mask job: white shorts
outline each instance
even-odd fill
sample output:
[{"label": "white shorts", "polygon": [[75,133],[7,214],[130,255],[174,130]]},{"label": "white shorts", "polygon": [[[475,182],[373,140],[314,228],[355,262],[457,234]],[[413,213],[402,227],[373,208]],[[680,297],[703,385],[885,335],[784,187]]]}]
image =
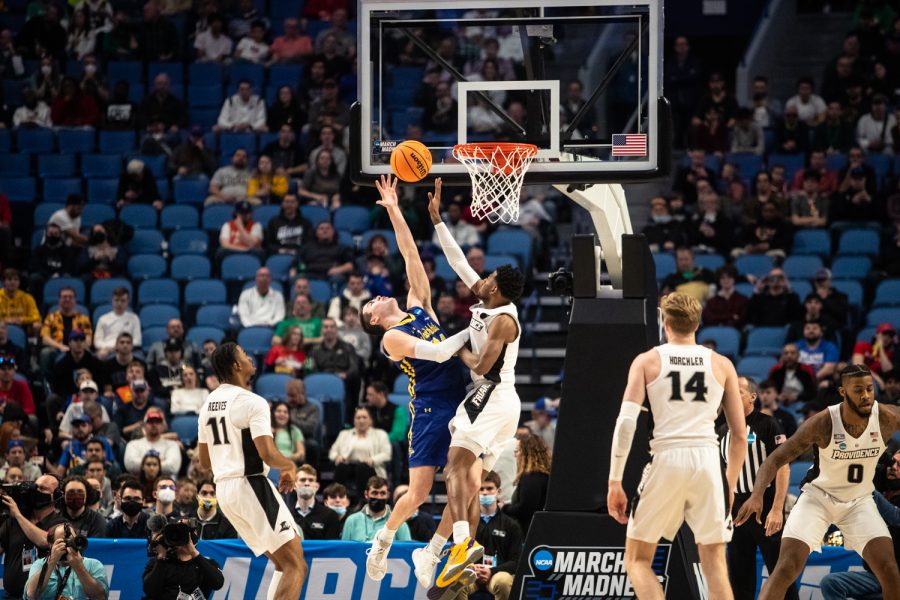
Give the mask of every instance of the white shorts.
[{"label": "white shorts", "polygon": [[513,386],[484,389],[482,394],[478,394],[482,386],[477,386],[467,394],[465,400],[459,404],[456,414],[449,424],[451,435],[450,447],[464,447],[483,459],[483,468],[487,471],[491,470],[502,452],[504,444],[515,435],[521,411],[521,402]]},{"label": "white shorts", "polygon": [[627,537],[637,540],[655,544],[662,538],[673,540],[683,522],[687,521],[697,544],[710,544],[727,543],[732,539],[733,526],[728,501],[727,486],[717,447],[686,447],[662,450],[655,454],[645,468],[632,505],[627,530]]},{"label": "white shorts", "polygon": [[871,494],[846,502],[841,502],[814,485],[806,483],[798,500],[792,509],[785,525],[782,536],[799,540],[807,544],[811,551],[821,551],[821,543],[830,525],[834,524],[842,532],[845,549],[856,551],[861,557],[867,543],[877,537],[891,537],[888,529],[878,510]]},{"label": "white shorts", "polygon": [[234,527],[239,536],[256,556],[269,552],[274,552],[298,535],[296,523],[272,481],[262,475],[243,478],[226,479],[217,483],[216,495],[219,507]]}]

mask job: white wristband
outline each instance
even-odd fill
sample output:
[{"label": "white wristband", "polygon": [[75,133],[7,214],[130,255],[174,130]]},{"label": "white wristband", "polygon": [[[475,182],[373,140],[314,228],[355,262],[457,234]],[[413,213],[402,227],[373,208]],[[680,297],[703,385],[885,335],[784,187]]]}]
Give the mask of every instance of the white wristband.
[{"label": "white wristband", "polygon": [[614,431],[610,463],[610,470],[608,479],[612,481],[621,481],[622,479],[636,428],[637,419],[641,411],[641,405],[623,400],[616,423]]}]

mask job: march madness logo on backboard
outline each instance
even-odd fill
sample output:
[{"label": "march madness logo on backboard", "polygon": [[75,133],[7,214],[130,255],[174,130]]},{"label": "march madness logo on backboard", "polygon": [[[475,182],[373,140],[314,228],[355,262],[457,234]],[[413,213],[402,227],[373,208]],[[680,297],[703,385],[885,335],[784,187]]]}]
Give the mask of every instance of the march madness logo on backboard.
[{"label": "march madness logo on backboard", "polygon": [[[625,570],[625,547],[560,547],[538,546],[532,550],[529,560],[531,575],[524,575],[519,600],[564,600],[577,598],[581,600],[608,600],[637,597]],[[671,544],[660,544],[657,548],[652,567],[665,591],[668,581],[667,571],[671,550]]]}]

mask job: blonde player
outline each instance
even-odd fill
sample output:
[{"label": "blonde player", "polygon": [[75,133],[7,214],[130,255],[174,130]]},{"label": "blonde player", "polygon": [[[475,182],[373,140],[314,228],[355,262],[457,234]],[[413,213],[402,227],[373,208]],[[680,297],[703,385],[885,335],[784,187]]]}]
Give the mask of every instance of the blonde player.
[{"label": "blonde player", "polygon": [[856,551],[863,557],[880,583],[884,600],[897,600],[900,596],[900,577],[890,533],[875,504],[873,479],[878,460],[885,448],[885,444],[900,427],[900,412],[897,407],[876,402],[872,374],[865,365],[849,365],[841,371],[839,392],[844,401],[807,419],[793,435],[764,461],[759,470],[753,492],[738,512],[736,522],[739,526],[753,515],[759,523],[763,492],[780,468],[798,457],[813,444],[815,448],[815,462],[803,482],[801,495],[790,514],[784,528],[778,562],[775,569],[761,588],[760,600],[783,598],[786,589],[800,575],[811,551],[819,551],[823,537],[832,523],[843,533],[845,548]]},{"label": "blonde player", "polygon": [[[266,596],[267,600],[295,600],[299,597],[307,572],[300,539],[292,515],[278,492],[293,492],[297,467],[274,446],[269,405],[265,399],[251,392],[250,380],[256,371],[253,362],[239,345],[229,342],[217,347],[212,356],[212,364],[221,385],[209,395],[200,412],[198,443],[200,461],[203,466],[212,470],[217,487],[218,504],[241,538],[257,557],[264,553],[274,564],[275,570]],[[269,466],[280,469],[280,480],[277,490],[267,476]]]},{"label": "blonde player", "polygon": [[[607,503],[610,515],[623,524],[627,523],[625,566],[638,598],[663,600],[664,592],[651,568],[659,538],[673,539],[684,521],[690,526],[697,543],[702,569],[708,585],[710,599],[729,600],[733,598],[727,572],[725,544],[730,541],[733,527],[730,514],[731,501],[747,448],[747,434],[737,375],[729,359],[695,343],[702,308],[697,300],[685,294],[674,293],[662,298],[661,305],[667,342],[636,357],[630,368],[622,405],[613,435]],[[621,482],[644,397],[649,398],[654,427],[650,443],[652,459],[644,470],[629,518],[626,514],[627,500]],[[722,402],[730,433],[727,475],[722,472],[714,422]]]}]

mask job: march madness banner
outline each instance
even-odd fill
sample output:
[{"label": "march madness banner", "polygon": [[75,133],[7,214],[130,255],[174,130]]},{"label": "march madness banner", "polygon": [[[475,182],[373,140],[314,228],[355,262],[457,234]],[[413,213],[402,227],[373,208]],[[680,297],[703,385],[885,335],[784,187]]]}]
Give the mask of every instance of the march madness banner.
[{"label": "march madness banner", "polygon": [[[371,545],[367,543],[332,541],[325,542],[307,541],[302,544],[309,567],[309,575],[301,598],[313,600],[426,600],[426,590],[416,583],[410,553],[422,544],[397,541],[391,549],[387,575],[380,583],[367,579],[365,572],[365,552]],[[572,547],[537,547],[529,560],[532,572],[523,586],[523,599],[559,600],[574,596],[584,600],[635,597],[625,574],[622,548]],[[202,541],[197,546],[203,555],[213,558],[222,566],[226,584],[208,600],[265,600],[272,569],[265,557],[255,558],[240,540]],[[146,541],[91,539],[84,555],[104,563],[110,585],[110,600],[133,600],[142,597],[141,584],[146,561]],[[822,599],[818,584],[824,576],[832,572],[861,569],[859,556],[839,548],[825,547],[823,554],[813,553],[802,576],[800,597],[806,600]],[[654,562],[662,582],[665,586],[665,566],[670,554],[670,545],[661,545]],[[763,563],[759,560],[761,578],[765,576]]]}]

